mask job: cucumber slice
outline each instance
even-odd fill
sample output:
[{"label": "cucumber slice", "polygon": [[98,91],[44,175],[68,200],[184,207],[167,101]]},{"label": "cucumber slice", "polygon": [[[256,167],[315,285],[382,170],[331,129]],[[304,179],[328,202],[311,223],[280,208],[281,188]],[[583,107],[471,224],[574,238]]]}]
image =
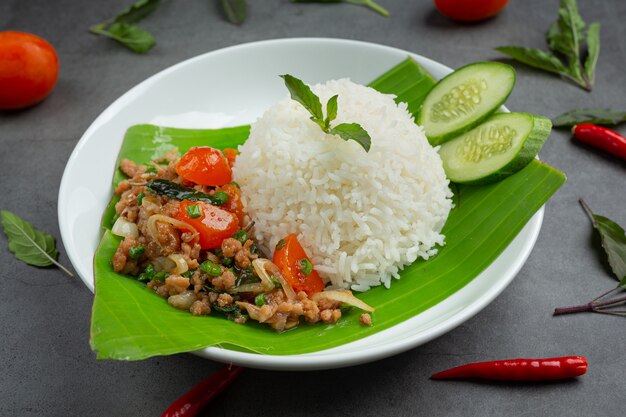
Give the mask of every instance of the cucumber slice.
[{"label": "cucumber slice", "polygon": [[483,184],[496,182],[520,170],[533,160],[538,153],[550,134],[552,124],[550,120],[544,117],[521,113],[499,113],[494,115],[478,127],[440,146],[439,151],[447,177],[454,183]]},{"label": "cucumber slice", "polygon": [[513,89],[516,77],[514,67],[496,62],[478,62],[463,67],[455,71],[438,82],[427,95],[418,114],[418,124],[422,126],[429,141],[433,146],[443,143],[475,127],[497,110],[505,101]]}]

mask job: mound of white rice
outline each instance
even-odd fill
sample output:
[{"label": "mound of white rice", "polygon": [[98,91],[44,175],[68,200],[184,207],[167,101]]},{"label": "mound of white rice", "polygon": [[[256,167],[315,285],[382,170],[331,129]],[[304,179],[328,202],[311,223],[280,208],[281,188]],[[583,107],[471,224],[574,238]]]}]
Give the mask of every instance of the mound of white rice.
[{"label": "mound of white rice", "polygon": [[358,122],[372,137],[371,149],[367,153],[357,142],[326,134],[309,118],[310,114],[296,101],[286,98],[272,106],[252,126],[249,138],[240,150],[234,170],[234,179],[241,187],[244,205],[250,218],[256,222],[253,233],[266,254],[271,256],[277,242],[288,234],[295,233],[322,277],[333,286],[362,291],[382,283],[389,288],[392,277],[399,278],[399,271],[419,257],[427,259],[437,253],[436,245],[444,245],[444,237],[440,232],[451,208],[451,195],[440,158],[435,149],[430,146],[421,128],[415,124],[404,103],[397,105],[391,95],[384,95],[370,88],[343,79],[312,86],[312,90],[320,97],[324,107],[330,97],[338,93],[338,117],[331,125]]}]

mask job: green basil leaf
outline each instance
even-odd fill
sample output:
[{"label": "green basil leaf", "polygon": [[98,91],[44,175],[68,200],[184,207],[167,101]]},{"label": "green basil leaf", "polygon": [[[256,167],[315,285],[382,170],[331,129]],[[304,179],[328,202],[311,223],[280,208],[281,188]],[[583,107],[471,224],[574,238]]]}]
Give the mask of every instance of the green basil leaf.
[{"label": "green basil leaf", "polygon": [[157,9],[160,4],[160,0],[139,0],[115,17],[114,22],[131,24],[136,23],[142,20]]},{"label": "green basil leaf", "polygon": [[391,14],[387,10],[372,0],[290,0],[294,3],[347,3],[366,7],[386,17],[387,17]]},{"label": "green basil leaf", "polygon": [[242,24],[246,20],[247,16],[247,0],[221,0],[222,9],[227,19],[232,23],[238,25]]},{"label": "green basil leaf", "polygon": [[600,25],[597,23],[593,23],[589,25],[587,33],[587,39],[586,39],[588,50],[588,54],[585,63],[584,67],[585,75],[588,81],[590,87],[593,85],[595,77],[595,70],[597,62],[599,56],[600,44],[600,40],[599,36],[600,30]]},{"label": "green basil leaf", "polygon": [[343,123],[332,128],[328,133],[333,134],[340,136],[343,140],[353,140],[360,144],[368,153],[371,145],[371,139],[369,135],[359,124],[355,123]]},{"label": "green basil leaf", "polygon": [[579,67],[579,59],[580,47],[584,32],[585,24],[578,11],[576,0],[561,0],[560,4],[558,20],[551,25],[547,34],[547,40],[551,50],[562,53],[570,59],[571,66],[575,65]]},{"label": "green basil leaf", "polygon": [[136,26],[127,23],[115,22],[110,25],[99,24],[91,28],[92,33],[94,33],[108,37],[118,42],[136,53],[144,53],[150,50],[157,43],[151,34]]},{"label": "green basil leaf", "polygon": [[616,111],[609,109],[596,109],[590,108],[588,109],[578,109],[567,112],[553,119],[552,120],[554,127],[570,127],[577,124],[588,123],[604,125],[616,125],[620,123],[626,122],[626,111]]},{"label": "green basil leaf", "polygon": [[328,128],[330,123],[331,122],[336,118],[338,109],[338,95],[335,95],[329,99],[327,103],[326,110],[327,116],[326,114],[325,124],[326,128]]},{"label": "green basil leaf", "polygon": [[214,195],[207,194],[164,179],[155,179],[146,183],[147,187],[158,195],[162,195],[177,200],[202,201],[209,203],[216,206],[221,206],[227,203],[228,197],[226,193],[219,192]]},{"label": "green basil leaf", "polygon": [[322,107],[318,96],[311,91],[310,87],[300,80],[288,74],[279,76],[284,79],[285,84],[290,93],[292,99],[302,104],[310,113],[313,117],[321,121],[323,120]]},{"label": "green basil leaf", "polygon": [[533,67],[545,70],[551,72],[563,75],[568,74],[568,70],[558,58],[549,52],[534,48],[529,48],[513,46],[503,46],[495,48],[498,51],[513,58],[518,61]]},{"label": "green basil leaf", "polygon": [[69,275],[74,275],[57,261],[59,253],[56,247],[54,237],[48,233],[42,232],[36,229],[29,223],[7,210],[1,210],[0,214],[3,228],[8,240],[8,248],[14,254],[16,258],[30,265],[41,267],[56,265]]},{"label": "green basil leaf", "polygon": [[584,200],[580,200],[580,202],[592,221],[593,227],[599,232],[602,246],[607,256],[609,265],[622,287],[626,289],[626,235],[624,229],[619,225],[606,217],[594,214]]}]

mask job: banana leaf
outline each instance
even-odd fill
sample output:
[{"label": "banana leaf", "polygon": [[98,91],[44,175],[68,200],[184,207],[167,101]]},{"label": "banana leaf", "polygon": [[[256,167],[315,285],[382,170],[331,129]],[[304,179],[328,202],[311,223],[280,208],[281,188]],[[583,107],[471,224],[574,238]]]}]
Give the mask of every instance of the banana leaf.
[{"label": "banana leaf", "polygon": [[[392,282],[391,288],[377,287],[357,296],[376,308],[371,327],[360,325],[358,311],[348,311],[336,325],[302,325],[295,329],[279,334],[267,327],[250,321],[244,325],[236,324],[217,314],[197,317],[169,306],[166,301],[131,277],[114,273],[110,261],[121,239],[109,232],[115,212],[110,204],[103,217],[103,237],[94,259],[96,287],[91,326],[91,345],[100,359],[138,360],[158,355],[166,355],[214,346],[263,354],[282,355],[299,354],[331,348],[374,334],[408,319],[439,303],[466,285],[496,259],[534,214],[565,181],[565,175],[540,161],[533,161],[526,168],[498,183],[485,186],[457,186],[453,188],[457,204],[450,214],[443,231],[446,237],[446,244],[435,257],[427,261],[418,261],[403,270],[400,280]],[[248,126],[214,130],[192,130],[168,128],[150,125],[139,125],[128,128],[118,162],[124,157],[143,164],[159,153],[174,145],[182,152],[195,145],[208,145],[219,148],[234,147],[244,142],[249,132]],[[424,97],[435,82],[416,62],[407,59],[369,84],[381,92],[397,94],[399,101],[407,102],[412,113],[416,113]],[[114,185],[124,176],[118,170],[114,178]]]}]

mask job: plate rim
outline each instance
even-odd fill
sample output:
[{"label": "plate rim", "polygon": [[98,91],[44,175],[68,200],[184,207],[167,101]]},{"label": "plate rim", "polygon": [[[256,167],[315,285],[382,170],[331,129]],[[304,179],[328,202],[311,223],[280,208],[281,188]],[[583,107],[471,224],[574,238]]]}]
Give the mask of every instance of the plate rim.
[{"label": "plate rim", "polygon": [[[526,224],[516,237],[525,232],[529,234],[513,264],[507,268],[505,276],[489,287],[489,290],[443,321],[414,335],[388,343],[378,344],[371,348],[360,349],[355,352],[331,352],[335,348],[305,354],[291,355],[266,355],[233,350],[212,346],[190,353],[220,362],[261,369],[284,370],[315,370],[345,367],[378,360],[409,350],[445,334],[474,316],[494,300],[515,278],[530,255],[540,232],[545,210],[543,205]],[[57,213],[61,237],[69,259],[83,283],[93,292],[95,279],[92,274],[88,277],[83,276],[85,271],[75,266],[81,264],[75,251],[65,243],[70,242],[68,218],[64,214],[69,194],[68,179],[82,149],[93,134],[105,122],[115,115],[118,108],[135,99],[139,92],[147,89],[161,77],[209,56],[214,57],[237,50],[274,45],[332,43],[351,47],[364,47],[400,53],[422,62],[451,71],[450,67],[418,54],[398,48],[381,44],[350,39],[317,37],[301,37],[255,41],[231,46],[204,53],[184,60],[155,73],[131,88],[106,107],[88,127],[75,146],[64,168],[58,195],[58,208]],[[343,348],[357,342],[388,332],[396,325],[375,334],[341,346]],[[459,294],[471,284],[473,280],[449,297],[431,308],[434,308]],[[406,323],[429,310],[427,310],[400,324]],[[496,263],[501,255],[489,265]]]}]

